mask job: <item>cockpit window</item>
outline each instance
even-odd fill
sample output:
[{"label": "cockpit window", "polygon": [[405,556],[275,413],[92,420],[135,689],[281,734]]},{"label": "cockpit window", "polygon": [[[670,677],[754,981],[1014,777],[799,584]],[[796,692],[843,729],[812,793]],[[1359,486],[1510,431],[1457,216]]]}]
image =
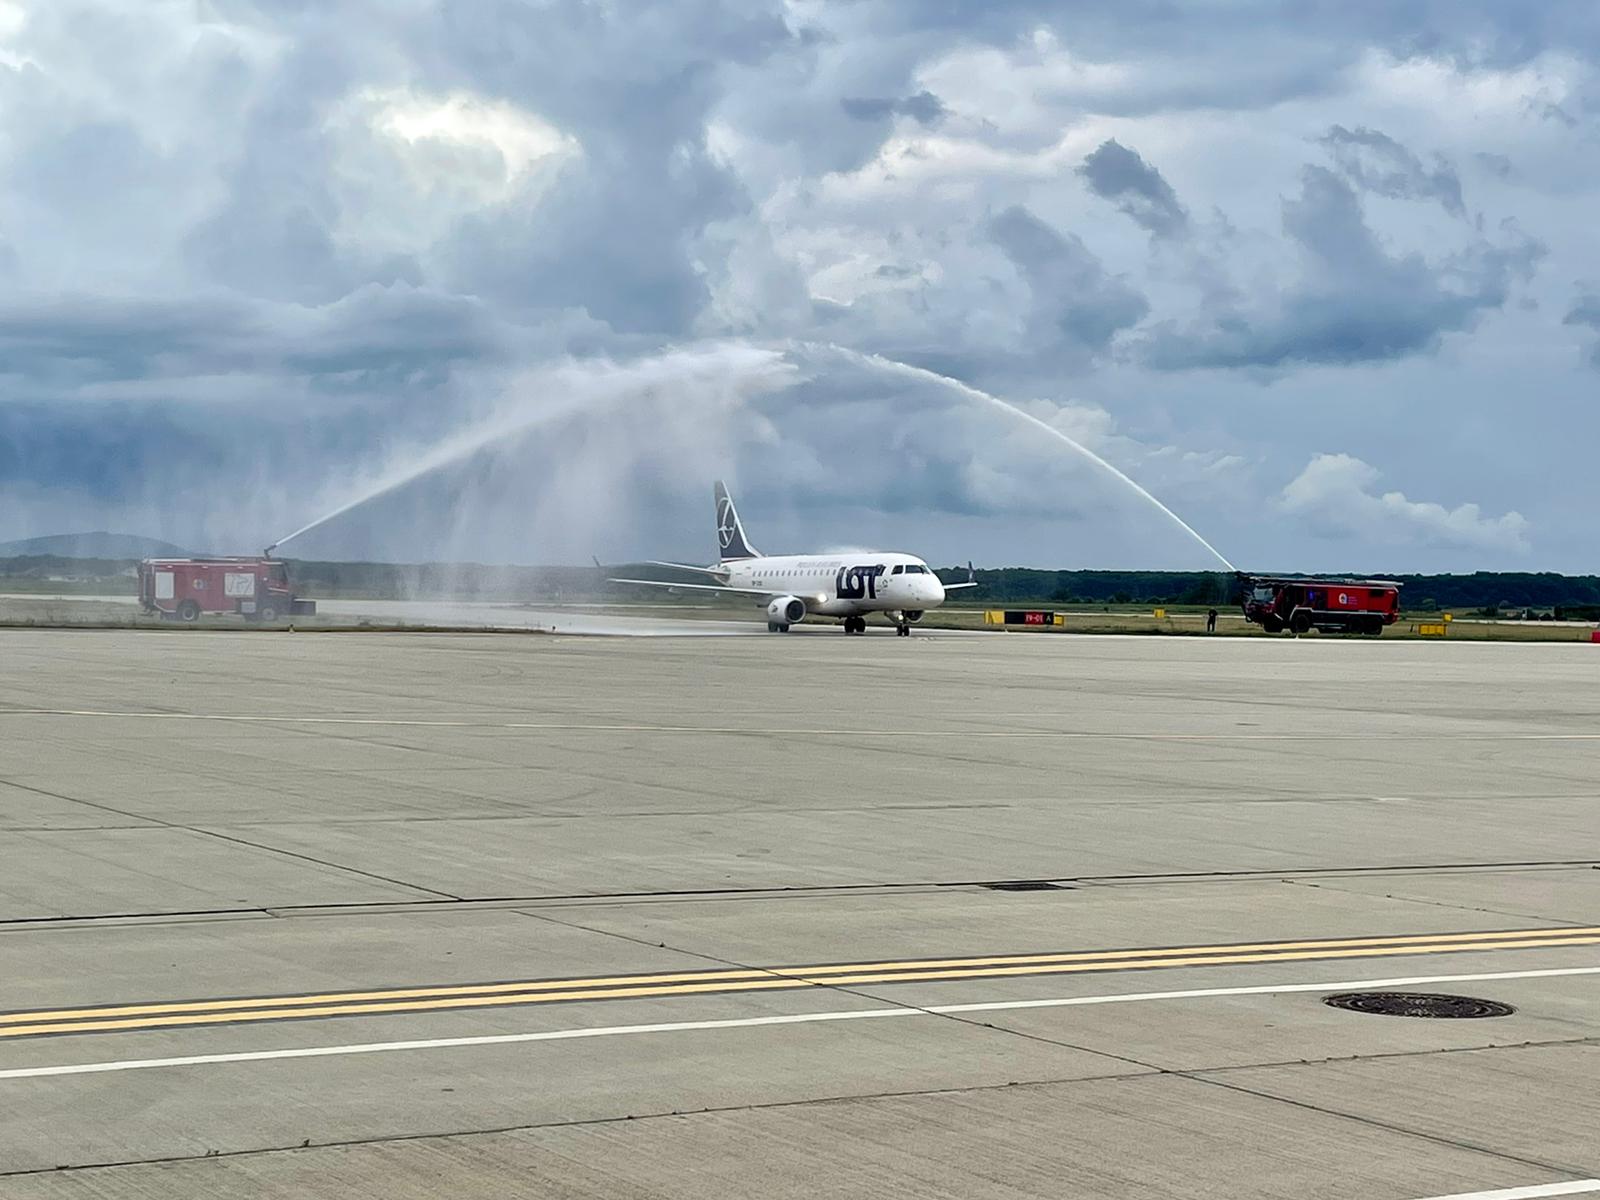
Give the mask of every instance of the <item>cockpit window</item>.
[{"label": "cockpit window", "polygon": [[902,565],[897,565],[892,568],[891,575],[897,575],[901,574],[905,571],[905,567]]},{"label": "cockpit window", "polygon": [[920,565],[908,565],[904,568],[905,574],[924,574],[928,573],[927,568]]}]

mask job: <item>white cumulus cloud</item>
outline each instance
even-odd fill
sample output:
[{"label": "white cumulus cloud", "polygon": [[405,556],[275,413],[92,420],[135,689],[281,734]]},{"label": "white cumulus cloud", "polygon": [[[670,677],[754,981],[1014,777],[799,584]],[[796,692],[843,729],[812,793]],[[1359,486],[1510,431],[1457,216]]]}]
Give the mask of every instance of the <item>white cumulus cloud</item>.
[{"label": "white cumulus cloud", "polygon": [[1529,551],[1528,521],[1515,510],[1496,517],[1485,516],[1477,503],[1463,503],[1451,509],[1435,502],[1413,501],[1400,491],[1377,492],[1380,471],[1364,461],[1346,454],[1316,454],[1301,473],[1283,489],[1279,502],[1285,510],[1303,520],[1317,535],[1357,539],[1370,544],[1405,544],[1520,553]]}]

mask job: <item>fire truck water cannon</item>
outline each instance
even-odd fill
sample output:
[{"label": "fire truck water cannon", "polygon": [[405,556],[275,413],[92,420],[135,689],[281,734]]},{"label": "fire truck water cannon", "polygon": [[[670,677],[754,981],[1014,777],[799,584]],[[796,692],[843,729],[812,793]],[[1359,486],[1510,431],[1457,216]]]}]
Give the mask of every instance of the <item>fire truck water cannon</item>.
[{"label": "fire truck water cannon", "polygon": [[296,596],[286,562],[270,558],[270,553],[257,557],[231,557],[180,559],[145,559],[138,568],[139,603],[147,613],[188,622],[197,621],[202,614],[235,614],[253,620],[270,623],[285,617],[316,614],[316,601]]},{"label": "fire truck water cannon", "polygon": [[1240,602],[1246,619],[1262,626],[1267,633],[1291,632],[1300,635],[1314,628],[1321,632],[1376,635],[1399,618],[1399,582],[1366,579],[1253,576],[1239,571]]}]

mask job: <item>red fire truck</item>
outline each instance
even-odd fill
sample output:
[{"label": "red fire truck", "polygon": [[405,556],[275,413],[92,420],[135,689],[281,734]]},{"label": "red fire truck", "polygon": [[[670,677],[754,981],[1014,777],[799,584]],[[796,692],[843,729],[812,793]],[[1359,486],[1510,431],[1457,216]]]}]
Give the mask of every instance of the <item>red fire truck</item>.
[{"label": "red fire truck", "polygon": [[1262,577],[1239,574],[1242,606],[1246,619],[1261,625],[1269,634],[1287,630],[1299,634],[1316,627],[1319,631],[1376,635],[1399,618],[1399,582],[1335,578]]},{"label": "red fire truck", "polygon": [[316,602],[295,597],[285,562],[265,557],[237,557],[198,559],[147,559],[140,563],[138,574],[139,599],[144,611],[193,623],[203,613],[241,614],[250,619],[271,622],[289,615],[308,615],[316,612]]}]

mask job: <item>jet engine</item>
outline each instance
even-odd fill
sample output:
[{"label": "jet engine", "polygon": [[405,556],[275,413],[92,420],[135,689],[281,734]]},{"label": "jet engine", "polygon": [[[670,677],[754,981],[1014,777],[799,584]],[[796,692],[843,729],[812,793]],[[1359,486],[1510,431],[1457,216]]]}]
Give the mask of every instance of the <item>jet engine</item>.
[{"label": "jet engine", "polygon": [[767,612],[769,626],[786,628],[803,620],[807,611],[805,602],[795,596],[779,596],[768,603]]},{"label": "jet engine", "polygon": [[907,623],[915,623],[920,621],[925,614],[923,610],[905,610],[902,615]]}]

